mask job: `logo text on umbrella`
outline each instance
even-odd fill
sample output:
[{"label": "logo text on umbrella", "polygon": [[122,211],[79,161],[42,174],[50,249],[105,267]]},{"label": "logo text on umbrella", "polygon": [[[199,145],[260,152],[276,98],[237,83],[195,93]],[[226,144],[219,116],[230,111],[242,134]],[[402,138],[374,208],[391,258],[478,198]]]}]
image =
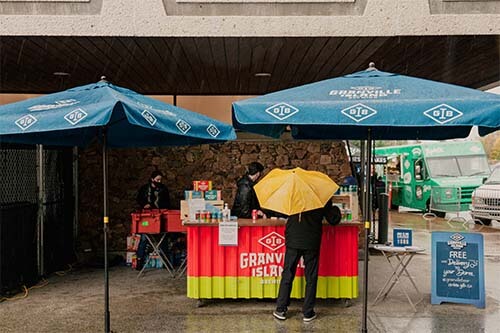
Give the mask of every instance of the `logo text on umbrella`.
[{"label": "logo text on umbrella", "polygon": [[24,131],[35,123],[37,122],[37,120],[34,116],[30,115],[25,115],[27,116],[24,116],[15,121],[15,124]]},{"label": "logo text on umbrella", "polygon": [[82,109],[80,108],[78,108],[70,112],[64,116],[65,120],[69,122],[70,124],[75,125],[86,117],[87,117],[87,113]]},{"label": "logo text on umbrella", "polygon": [[220,134],[220,130],[213,124],[211,124],[207,127],[207,131],[209,135],[215,138]]},{"label": "logo text on umbrella", "polygon": [[155,116],[150,112],[148,110],[144,110],[141,114],[151,126],[154,126],[157,120]]},{"label": "logo text on umbrella", "polygon": [[70,106],[79,103],[79,101],[75,99],[66,99],[68,100],[63,100],[55,101],[54,104],[43,104],[32,106],[27,109],[30,111],[42,111],[61,108]]},{"label": "logo text on umbrella", "polygon": [[424,115],[441,124],[444,124],[460,117],[464,114],[456,109],[446,104],[441,104],[428,110],[424,111]]},{"label": "logo text on umbrella", "polygon": [[274,105],[270,107],[265,110],[266,112],[267,113],[280,120],[283,120],[289,117],[298,112],[299,112],[299,109],[286,103],[282,102]]},{"label": "logo text on umbrella", "polygon": [[273,231],[265,236],[258,240],[258,244],[259,243],[265,247],[273,251],[277,250],[285,245],[285,238],[281,235]]},{"label": "logo text on umbrella", "polygon": [[368,118],[377,114],[376,110],[361,103],[359,103],[344,109],[340,112],[355,121],[360,122],[367,119]]},{"label": "logo text on umbrella", "polygon": [[176,127],[184,134],[185,134],[191,129],[191,125],[185,121],[181,119],[179,119],[176,123]]}]

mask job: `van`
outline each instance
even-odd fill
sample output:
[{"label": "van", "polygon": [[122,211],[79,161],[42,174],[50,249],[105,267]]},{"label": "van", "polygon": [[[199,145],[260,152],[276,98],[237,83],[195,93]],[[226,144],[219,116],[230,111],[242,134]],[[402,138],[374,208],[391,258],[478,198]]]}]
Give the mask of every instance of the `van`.
[{"label": "van", "polygon": [[496,167],[493,171],[488,179],[484,183],[473,192],[472,197],[471,214],[474,221],[479,224],[490,225],[492,220],[500,221],[500,167]]},{"label": "van", "polygon": [[[468,211],[470,209],[472,192],[483,183],[483,178],[490,176],[490,170],[483,146],[480,141],[455,141],[453,142],[427,142],[401,146],[382,147],[374,149],[376,156],[386,156],[387,162],[383,171],[383,179],[387,185],[392,207],[396,208],[400,206],[423,211],[431,211],[441,218],[448,212]],[[380,174],[383,170],[377,170]]]}]

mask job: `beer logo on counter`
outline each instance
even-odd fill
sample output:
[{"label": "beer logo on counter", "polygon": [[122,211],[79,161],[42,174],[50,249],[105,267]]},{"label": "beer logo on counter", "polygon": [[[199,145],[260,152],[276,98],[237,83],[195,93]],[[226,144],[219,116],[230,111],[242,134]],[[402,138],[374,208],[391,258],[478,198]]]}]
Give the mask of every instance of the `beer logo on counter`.
[{"label": "beer logo on counter", "polygon": [[273,231],[265,236],[258,240],[258,244],[259,243],[265,247],[273,251],[275,251],[279,249],[285,245],[285,238],[281,235]]},{"label": "beer logo on counter", "polygon": [[444,124],[449,122],[462,116],[463,113],[456,109],[446,104],[441,104],[425,111],[423,114],[436,122],[440,124]]},{"label": "beer logo on counter", "polygon": [[265,112],[276,118],[280,120],[283,120],[293,115],[298,112],[299,112],[299,109],[286,103],[282,102],[277,104],[276,104],[266,109]]},{"label": "beer logo on counter", "polygon": [[361,103],[359,103],[349,107],[342,110],[341,109],[341,113],[353,120],[357,122],[360,122],[369,118],[377,114],[376,110]]}]

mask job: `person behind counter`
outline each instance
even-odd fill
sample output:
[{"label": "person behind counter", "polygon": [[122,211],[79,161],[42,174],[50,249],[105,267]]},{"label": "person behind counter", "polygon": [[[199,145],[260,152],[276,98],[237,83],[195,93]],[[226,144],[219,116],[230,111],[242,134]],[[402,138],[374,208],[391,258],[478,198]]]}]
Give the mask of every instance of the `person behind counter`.
[{"label": "person behind counter", "polygon": [[256,209],[258,216],[266,218],[266,216],[262,211],[254,189],[254,186],[262,174],[264,169],[263,165],[257,162],[253,162],[248,165],[246,174],[237,181],[237,191],[231,212],[234,215],[240,218],[252,218],[252,209]]},{"label": "person behind counter", "polygon": [[156,170],[151,173],[151,176],[148,183],[142,186],[139,190],[137,196],[137,202],[141,209],[163,209],[170,208],[170,201],[168,188],[162,183],[163,174],[158,170]]},{"label": "person behind counter", "polygon": [[[170,208],[170,201],[168,188],[162,183],[163,174],[158,169],[152,172],[148,183],[140,187],[137,194],[136,200],[141,210],[144,209],[166,209]],[[144,235],[141,235],[141,239],[139,243],[136,255],[137,257],[137,269],[141,270],[146,260],[148,243]],[[166,243],[168,245],[168,239]]]},{"label": "person behind counter", "polygon": [[293,282],[299,260],[303,257],[305,268],[304,272],[306,281],[305,297],[302,310],[304,322],[309,322],[317,318],[314,309],[316,297],[318,274],[319,255],[322,235],[322,222],[324,217],[330,225],[337,225],[341,220],[341,211],[337,206],[333,206],[331,201],[329,201],[323,208],[307,211],[289,216],[285,230],[285,244],[286,248],[283,269],[276,306],[273,316],[280,320],[285,320],[287,311],[290,304],[290,296]]}]

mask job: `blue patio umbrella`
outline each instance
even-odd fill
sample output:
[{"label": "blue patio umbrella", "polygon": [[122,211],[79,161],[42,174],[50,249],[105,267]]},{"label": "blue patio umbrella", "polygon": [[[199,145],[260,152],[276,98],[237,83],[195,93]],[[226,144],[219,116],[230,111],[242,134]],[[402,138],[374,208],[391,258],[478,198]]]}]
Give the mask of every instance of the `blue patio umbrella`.
[{"label": "blue patio umbrella", "polygon": [[103,148],[104,212],[103,220],[104,224],[105,310],[105,331],[110,332],[107,245],[108,220],[107,185],[107,164],[106,151],[107,147],[132,147],[193,145],[205,143],[218,143],[235,139],[236,135],[232,126],[207,117],[139,94],[133,91],[113,85],[103,79],[99,82],[11,104],[0,106],[0,142],[65,146],[86,146],[95,140],[100,140]]},{"label": "blue patio umbrella", "polygon": [[369,69],[340,77],[296,87],[233,103],[233,125],[238,129],[270,136],[277,137],[290,126],[293,137],[308,139],[366,139],[369,131],[372,139],[442,139],[467,137],[473,125],[478,126],[480,135],[485,135],[500,128],[500,95],[493,94],[459,86],[380,71],[371,66]]},{"label": "blue patio umbrella", "polygon": [[[233,126],[237,129],[274,137],[278,137],[289,128],[293,137],[297,139],[352,139],[367,140],[367,151],[366,170],[370,170],[371,156],[371,140],[406,139],[430,139],[434,140],[467,137],[473,126],[478,126],[480,135],[484,135],[500,129],[500,96],[464,87],[386,72],[377,70],[372,62],[367,70],[335,78],[288,89],[232,103]],[[366,171],[365,192],[363,218],[365,222],[365,241],[364,280],[362,332],[367,330],[368,231],[371,224],[368,201],[370,203],[370,173]]]}]

